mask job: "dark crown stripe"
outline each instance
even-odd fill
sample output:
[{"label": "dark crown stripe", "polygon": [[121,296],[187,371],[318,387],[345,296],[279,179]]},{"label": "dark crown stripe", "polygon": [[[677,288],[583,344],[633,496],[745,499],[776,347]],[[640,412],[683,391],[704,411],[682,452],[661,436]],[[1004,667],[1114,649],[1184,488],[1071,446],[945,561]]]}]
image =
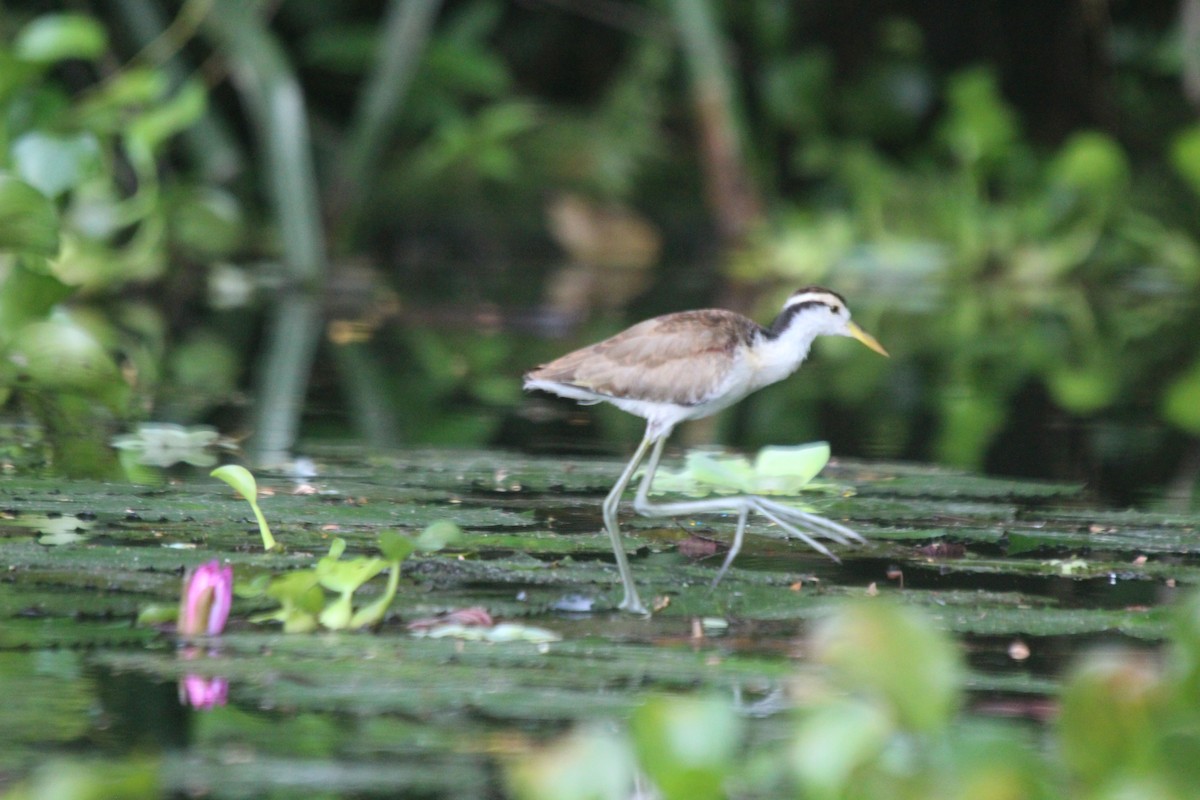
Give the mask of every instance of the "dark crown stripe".
[{"label": "dark crown stripe", "polygon": [[773,339],[781,335],[789,326],[796,315],[807,309],[815,307],[825,307],[833,312],[834,308],[827,300],[806,300],[787,307],[783,311],[772,323],[769,328],[765,329],[766,338]]}]

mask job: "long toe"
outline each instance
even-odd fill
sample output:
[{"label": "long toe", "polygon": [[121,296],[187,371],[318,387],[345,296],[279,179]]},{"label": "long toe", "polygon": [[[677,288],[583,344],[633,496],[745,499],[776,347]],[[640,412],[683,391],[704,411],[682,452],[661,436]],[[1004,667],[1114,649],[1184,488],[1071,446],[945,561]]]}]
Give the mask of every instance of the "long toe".
[{"label": "long toe", "polygon": [[759,508],[759,513],[776,524],[789,535],[802,541],[820,553],[836,561],[836,557],[826,546],[803,531],[782,519],[764,508]]},{"label": "long toe", "polygon": [[865,539],[854,530],[822,516],[801,510],[766,498],[756,497],[756,506],[764,513],[769,512],[793,525],[808,529],[812,533],[825,536],[840,544],[865,543]]}]

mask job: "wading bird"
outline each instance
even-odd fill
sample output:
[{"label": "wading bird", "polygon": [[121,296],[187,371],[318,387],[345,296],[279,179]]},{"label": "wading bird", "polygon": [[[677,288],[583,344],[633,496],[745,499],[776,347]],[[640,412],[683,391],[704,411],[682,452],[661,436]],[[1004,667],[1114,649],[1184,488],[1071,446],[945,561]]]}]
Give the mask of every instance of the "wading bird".
[{"label": "wading bird", "polygon": [[648,421],[643,439],[603,503],[603,519],[611,540],[624,588],[621,610],[644,614],[649,613],[639,597],[623,546],[616,516],[619,500],[648,451],[650,457],[634,500],[635,511],[645,516],[670,516],[717,512],[737,512],[738,518],[734,541],[716,580],[720,580],[741,548],[748,513],[755,511],[820,552],[836,560],[834,555],[812,535],[821,535],[841,544],[864,541],[856,532],[833,521],[757,495],[748,495],[652,504],[648,496],[666,439],[679,422],[707,417],[734,404],[756,390],[779,381],[796,371],[805,359],[815,338],[820,335],[851,336],[885,357],[887,353],[875,339],[852,322],[844,298],[829,289],[809,287],[793,292],[769,328],[731,311],[715,309],[678,312],[643,321],[599,343],[572,352],[525,374],[524,389],[545,391],[586,404],[606,402]]}]

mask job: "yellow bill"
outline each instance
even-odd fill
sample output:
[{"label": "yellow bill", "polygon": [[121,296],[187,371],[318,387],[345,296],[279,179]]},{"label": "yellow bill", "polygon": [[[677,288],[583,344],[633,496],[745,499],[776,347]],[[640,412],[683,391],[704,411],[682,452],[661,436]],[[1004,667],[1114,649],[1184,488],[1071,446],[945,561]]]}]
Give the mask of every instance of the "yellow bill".
[{"label": "yellow bill", "polygon": [[847,322],[847,329],[848,334],[872,350],[888,358],[889,354],[875,338],[863,330],[853,322]]}]

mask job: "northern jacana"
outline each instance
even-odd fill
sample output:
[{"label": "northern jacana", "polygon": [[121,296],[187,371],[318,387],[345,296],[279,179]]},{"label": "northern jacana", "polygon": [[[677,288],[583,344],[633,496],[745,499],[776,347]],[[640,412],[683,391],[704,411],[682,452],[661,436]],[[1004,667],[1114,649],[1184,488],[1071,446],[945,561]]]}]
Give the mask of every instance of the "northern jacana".
[{"label": "northern jacana", "polygon": [[669,516],[732,511],[738,513],[736,536],[717,580],[723,575],[740,549],[749,512],[755,511],[827,556],[837,558],[810,534],[820,535],[842,544],[864,541],[855,531],[830,520],[754,494],[666,503],[650,503],[648,495],[665,443],[676,424],[705,417],[731,406],[758,389],[784,379],[800,367],[817,335],[847,335],[886,357],[886,349],[853,322],[843,296],[821,287],[807,287],[794,292],[768,328],[729,310],[711,309],[673,313],[643,321],[605,340],[570,353],[525,374],[524,388],[544,391],[587,404],[606,402],[648,421],[643,439],[603,503],[603,515],[625,590],[620,609],[635,613],[648,614],[637,591],[623,546],[617,520],[618,503],[639,465],[650,451],[648,464],[635,496],[634,509],[645,516]]}]

